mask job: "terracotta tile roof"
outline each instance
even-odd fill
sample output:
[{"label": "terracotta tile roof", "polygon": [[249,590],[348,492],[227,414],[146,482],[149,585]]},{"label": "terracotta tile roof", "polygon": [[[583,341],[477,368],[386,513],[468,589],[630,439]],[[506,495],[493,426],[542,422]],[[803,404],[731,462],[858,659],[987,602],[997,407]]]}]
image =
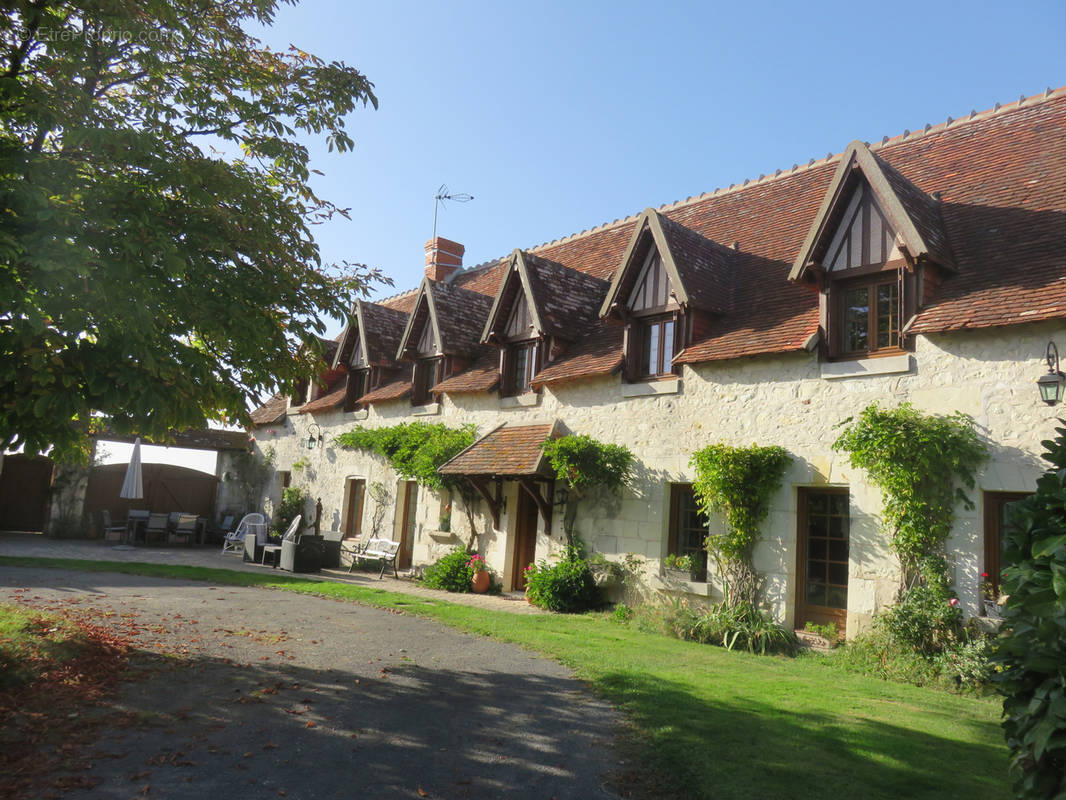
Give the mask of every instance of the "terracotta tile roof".
[{"label": "terracotta tile roof", "polygon": [[[1066,88],[1045,97],[1027,100],[867,148],[933,259],[952,263],[956,272],[946,272],[930,303],[911,323],[912,334],[1015,324],[1066,316]],[[658,209],[672,251],[684,252],[677,262],[697,265],[683,279],[689,291],[724,311],[711,317],[708,328],[676,358],[682,364],[800,350],[818,330],[818,294],[788,280],[842,157],[838,155],[772,176]],[[618,270],[640,215],[527,249],[541,261],[573,270],[606,281]],[[535,378],[536,385],[614,372],[621,364],[621,327],[596,324]],[[510,262],[504,259],[458,273],[441,295],[440,309],[458,309],[458,316],[448,312],[447,336],[468,342],[474,339],[473,318],[482,324],[486,314],[464,314],[464,295],[493,296]],[[480,360],[465,385],[458,375],[442,385],[485,386],[489,376]],[[382,303],[409,313],[415,298],[411,292]],[[555,294],[547,285],[537,302]],[[728,293],[732,301],[725,308],[718,298]]]},{"label": "terracotta tile roof", "polygon": [[284,419],[288,403],[288,399],[286,395],[278,393],[273,396],[258,408],[251,412],[250,416],[252,426],[268,425],[275,423]]},{"label": "terracotta tile roof", "polygon": [[430,282],[436,306],[438,327],[441,337],[440,347],[444,353],[464,355],[481,352],[480,340],[483,327],[492,304],[492,297],[445,283]]},{"label": "terracotta tile roof", "polygon": [[665,216],[660,215],[664,235],[692,307],[713,311],[725,311],[729,309],[733,276],[735,253],[730,249],[712,241]]},{"label": "terracotta tile roof", "polygon": [[444,393],[452,394],[486,392],[495,389],[499,383],[499,354],[497,350],[493,349],[482,355],[472,367],[456,375],[450,377],[434,385],[430,391],[435,394]]},{"label": "terracotta tile roof", "polygon": [[321,396],[299,407],[299,414],[313,413],[331,410],[341,405],[344,401],[346,390],[346,380],[340,380],[339,384],[336,382]]},{"label": "terracotta tile roof", "polygon": [[598,309],[608,286],[607,282],[533,254],[526,254],[525,259],[529,274],[533,299],[545,329],[543,333],[569,340],[577,338],[595,324],[598,314]]},{"label": "terracotta tile roof", "polygon": [[499,476],[523,476],[545,474],[546,464],[540,445],[552,435],[554,424],[497,428],[438,468],[438,472],[448,475]]},{"label": "terracotta tile roof", "polygon": [[410,395],[412,387],[410,380],[397,380],[381,386],[358,398],[357,402],[362,405],[378,402],[385,402],[402,399]]},{"label": "terracotta tile roof", "polygon": [[582,378],[610,374],[621,367],[623,360],[623,326],[597,320],[586,336],[568,347],[558,359],[536,374],[531,384],[537,388],[546,385]]}]

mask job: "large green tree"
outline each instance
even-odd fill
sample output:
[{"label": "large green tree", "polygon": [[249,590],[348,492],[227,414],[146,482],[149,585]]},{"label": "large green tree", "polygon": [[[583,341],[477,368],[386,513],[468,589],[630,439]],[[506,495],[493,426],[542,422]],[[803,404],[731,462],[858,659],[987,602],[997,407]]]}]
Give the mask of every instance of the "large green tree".
[{"label": "large green tree", "polygon": [[160,439],[170,430],[202,426],[211,417],[241,421],[251,400],[313,371],[327,317],[343,317],[356,294],[381,275],[360,265],[323,266],[311,232],[314,224],[343,211],[316,196],[309,186],[309,153],[301,139],[319,135],[340,152],[353,147],[344,119],[358,107],[377,103],[371,82],[343,62],[327,62],[294,47],[281,52],[270,49],[243,30],[251,23],[271,24],[277,0],[34,0],[7,3],[0,19],[0,446],[40,452],[52,446],[59,457],[85,455],[91,421],[103,413],[115,430]]}]

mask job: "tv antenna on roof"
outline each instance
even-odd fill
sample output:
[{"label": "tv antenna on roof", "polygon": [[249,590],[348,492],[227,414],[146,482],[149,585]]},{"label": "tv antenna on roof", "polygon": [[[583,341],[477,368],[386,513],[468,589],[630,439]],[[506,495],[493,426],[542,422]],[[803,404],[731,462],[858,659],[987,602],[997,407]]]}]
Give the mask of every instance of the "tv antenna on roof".
[{"label": "tv antenna on roof", "polygon": [[474,200],[474,196],[464,193],[451,193],[446,184],[441,184],[435,197],[434,217],[432,238],[436,238],[437,217],[438,209],[443,206],[445,201],[452,201],[464,203]]}]

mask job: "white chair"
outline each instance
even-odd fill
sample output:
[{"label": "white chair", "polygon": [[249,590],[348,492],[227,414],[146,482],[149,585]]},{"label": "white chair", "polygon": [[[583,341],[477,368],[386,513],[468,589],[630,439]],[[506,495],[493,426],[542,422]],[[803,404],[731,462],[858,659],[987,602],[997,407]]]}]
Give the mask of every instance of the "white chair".
[{"label": "white chair", "polygon": [[261,563],[266,564],[267,556],[271,556],[273,568],[277,568],[286,542],[298,542],[299,536],[299,526],[303,515],[297,515],[290,524],[283,537],[281,543],[276,545],[268,544],[263,546],[262,553]]},{"label": "white chair", "polygon": [[222,550],[223,554],[228,552],[243,553],[244,540],[245,534],[250,533],[259,534],[261,530],[265,536],[266,520],[263,514],[257,513],[251,513],[244,516],[234,530],[225,534]]}]

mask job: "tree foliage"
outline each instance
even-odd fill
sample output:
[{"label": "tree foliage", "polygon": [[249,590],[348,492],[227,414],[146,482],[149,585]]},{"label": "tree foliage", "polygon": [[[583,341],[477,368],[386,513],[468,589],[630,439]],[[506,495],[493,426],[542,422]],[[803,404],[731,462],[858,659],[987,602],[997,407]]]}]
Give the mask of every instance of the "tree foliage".
[{"label": "tree foliage", "polygon": [[974,488],[977,469],[988,456],[986,444],[978,437],[972,418],[960,412],[943,417],[924,415],[908,404],[904,404],[888,411],[873,404],[862,411],[857,420],[848,419],[833,448],[848,454],[850,465],[866,470],[871,480],[882,492],[884,504],[882,520],[890,535],[892,546],[900,559],[906,585],[911,586],[920,580],[946,597],[949,591],[942,548],[954,524],[956,502],[972,510],[973,504],[963,490]]},{"label": "tree foliage", "polygon": [[456,481],[439,473],[436,469],[473,443],[476,431],[473,425],[467,425],[457,429],[441,424],[415,422],[377,428],[358,426],[351,431],[338,435],[334,441],[343,448],[374,452],[386,460],[399,475],[417,481],[421,484],[435,490],[455,488]]},{"label": "tree foliage", "polygon": [[1007,565],[1001,576],[1001,584],[1008,598],[995,661],[1001,670],[995,678],[1004,696],[1004,727],[1017,777],[1015,788],[1018,797],[1033,798],[1066,797],[1066,427],[1059,427],[1056,440],[1043,442],[1052,467],[1038,480],[1036,494],[1012,506],[1003,537],[1003,563]]},{"label": "tree foliage", "polygon": [[720,513],[724,515],[727,530],[721,535],[707,537],[707,549],[715,560],[727,583],[727,605],[742,604],[756,609],[758,590],[758,579],[752,563],[753,552],[760,535],[759,527],[768,513],[770,496],[780,487],[784,473],[792,459],[783,448],[776,446],[735,447],[724,444],[713,444],[693,453],[690,462],[696,472],[693,490],[703,514]]},{"label": "tree foliage", "polygon": [[315,371],[327,316],[341,317],[378,272],[353,264],[337,270],[322,265],[310,228],[340,210],[313,193],[304,135],[324,136],[339,152],[353,147],[344,119],[358,106],[377,103],[371,83],[355,69],[298,50],[273,51],[244,31],[241,25],[272,22],[278,0],[29,0],[9,5],[0,20],[0,375],[0,445],[39,453],[54,444],[56,457],[85,455],[91,415],[104,413],[117,433],[137,432],[160,442],[172,428],[202,427],[210,417],[246,421],[248,401]]}]

